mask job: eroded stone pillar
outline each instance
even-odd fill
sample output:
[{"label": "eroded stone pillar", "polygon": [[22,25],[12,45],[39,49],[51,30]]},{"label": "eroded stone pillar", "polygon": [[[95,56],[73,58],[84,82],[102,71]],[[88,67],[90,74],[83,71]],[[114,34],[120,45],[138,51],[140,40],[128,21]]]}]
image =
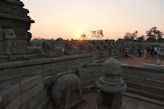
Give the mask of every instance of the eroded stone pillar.
[{"label": "eroded stone pillar", "polygon": [[110,58],[104,62],[103,68],[104,76],[100,78],[97,82],[97,86],[99,89],[98,98],[97,96],[98,109],[115,109],[119,109],[121,108],[122,100],[122,92],[125,92],[127,88],[127,86],[124,82],[121,76],[122,72],[122,70],[120,62],[114,59],[114,58]]}]

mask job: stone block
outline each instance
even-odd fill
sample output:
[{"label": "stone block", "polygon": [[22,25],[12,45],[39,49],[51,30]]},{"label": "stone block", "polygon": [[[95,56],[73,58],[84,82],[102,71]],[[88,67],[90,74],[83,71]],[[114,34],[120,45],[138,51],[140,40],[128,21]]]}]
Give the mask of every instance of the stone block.
[{"label": "stone block", "polygon": [[42,65],[37,65],[33,66],[21,67],[16,68],[6,69],[0,71],[0,81],[9,80],[10,79],[17,78],[23,76],[33,76],[31,75],[42,73]]},{"label": "stone block", "polygon": [[129,81],[136,82],[139,83],[137,82],[141,83],[144,83],[145,77],[143,76],[139,76],[127,75],[127,80]]},{"label": "stone block", "polygon": [[20,105],[24,105],[32,99],[33,95],[32,96],[33,91],[33,87],[32,89],[30,89],[27,91],[21,94],[21,96]]},{"label": "stone block", "polygon": [[16,46],[15,44],[16,54],[23,54],[27,53],[27,48],[28,44],[27,46],[27,41],[20,40],[16,40]]},{"label": "stone block", "polygon": [[50,101],[50,98],[48,97],[35,109],[46,109]]},{"label": "stone block", "polygon": [[91,85],[91,80],[85,80],[87,81],[82,81],[82,86],[86,86]]},{"label": "stone block", "polygon": [[4,45],[5,54],[12,55],[10,54],[15,54],[16,52],[15,45],[16,47],[16,41],[14,40],[5,40],[3,44],[4,44]]},{"label": "stone block", "polygon": [[53,107],[53,103],[52,102],[50,103],[49,104],[47,109],[55,109]]},{"label": "stone block", "polygon": [[9,85],[6,84],[5,86],[1,86],[0,89],[0,91],[1,105],[5,106],[3,105],[5,105],[17,97],[20,96],[20,88],[19,84],[7,84]]},{"label": "stone block", "polygon": [[44,85],[48,85],[51,84],[52,76],[48,76],[44,78],[43,79]]},{"label": "stone block", "polygon": [[20,107],[19,109],[28,109],[28,104],[25,104],[21,106]]},{"label": "stone block", "polygon": [[4,40],[1,29],[0,30],[0,41]]},{"label": "stone block", "polygon": [[72,61],[72,60],[68,61],[62,61],[51,63],[52,64],[47,64],[43,65],[43,71],[45,72],[54,70],[54,72],[55,74],[55,70],[57,72],[61,72],[65,70],[71,66],[73,62]]},{"label": "stone block", "polygon": [[38,84],[38,79],[42,78],[40,76],[36,76],[34,77],[30,77],[22,79],[22,81],[20,83],[21,92],[23,92],[33,87]]},{"label": "stone block", "polygon": [[11,40],[16,39],[16,37],[15,30],[13,29],[3,29],[2,31],[4,35],[5,40]]},{"label": "stone block", "polygon": [[152,79],[162,81],[164,81],[164,73],[159,73],[151,71],[153,72],[148,71],[150,72],[143,72],[143,76],[148,79]]},{"label": "stone block", "polygon": [[0,41],[1,42],[0,45],[0,49],[2,52],[0,54],[6,54],[10,55],[15,54],[23,54],[27,53],[27,48],[26,50],[27,46],[27,42],[22,40],[6,40],[4,41]]},{"label": "stone block", "polygon": [[23,105],[31,100],[32,100],[32,98],[36,96],[41,92],[43,91],[44,87],[44,85],[41,78],[39,79],[37,79],[37,85],[36,85],[30,89],[25,91],[25,92],[21,94],[21,103],[19,104]]},{"label": "stone block", "polygon": [[86,73],[86,70],[82,70],[82,68],[79,72],[80,79],[83,81],[88,80],[89,80],[91,75],[89,74],[91,73]]},{"label": "stone block", "polygon": [[28,46],[27,51],[28,54],[37,53],[41,53],[42,52],[42,48],[40,47],[29,47]]},{"label": "stone block", "polygon": [[149,69],[154,71],[158,71],[161,72],[163,67],[164,67],[164,66],[160,65],[150,64],[144,64],[143,63],[142,68]]},{"label": "stone block", "polygon": [[163,88],[164,88],[164,81],[157,80],[149,79],[145,79],[145,84],[156,87]]},{"label": "stone block", "polygon": [[0,55],[6,54],[5,43],[4,41],[0,41]]},{"label": "stone block", "polygon": [[44,86],[43,81],[38,81],[38,84],[34,87],[32,91],[32,95],[33,97],[40,93],[40,92],[44,90]]},{"label": "stone block", "polygon": [[37,108],[48,96],[47,97],[47,92],[46,91],[42,91],[39,95],[33,98],[29,103],[29,109],[37,109]]},{"label": "stone block", "polygon": [[142,70],[138,69],[126,69],[126,73],[125,71],[126,75],[131,75],[140,76],[144,76],[142,74]]},{"label": "stone block", "polygon": [[8,104],[7,105],[5,108],[6,109],[19,109],[20,103],[20,96],[19,96],[13,100]]}]

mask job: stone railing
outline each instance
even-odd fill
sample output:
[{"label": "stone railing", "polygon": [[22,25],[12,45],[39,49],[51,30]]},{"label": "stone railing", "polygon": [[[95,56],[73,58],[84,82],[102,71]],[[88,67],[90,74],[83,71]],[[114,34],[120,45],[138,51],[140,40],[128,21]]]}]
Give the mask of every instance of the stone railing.
[{"label": "stone railing", "polygon": [[127,82],[128,86],[128,92],[140,95],[151,98],[159,100],[164,101],[164,70],[164,66],[156,65],[146,65],[146,64],[142,66],[144,67],[136,67],[125,65],[123,65],[123,77],[126,82]]}]

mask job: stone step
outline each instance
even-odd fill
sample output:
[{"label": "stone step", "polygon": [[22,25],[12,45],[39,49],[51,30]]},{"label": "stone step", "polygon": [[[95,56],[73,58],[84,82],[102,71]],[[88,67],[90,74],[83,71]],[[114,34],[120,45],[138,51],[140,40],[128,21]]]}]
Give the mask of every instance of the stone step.
[{"label": "stone step", "polygon": [[82,100],[82,101],[76,104],[69,107],[69,109],[88,109],[88,105],[86,101],[84,100]]}]

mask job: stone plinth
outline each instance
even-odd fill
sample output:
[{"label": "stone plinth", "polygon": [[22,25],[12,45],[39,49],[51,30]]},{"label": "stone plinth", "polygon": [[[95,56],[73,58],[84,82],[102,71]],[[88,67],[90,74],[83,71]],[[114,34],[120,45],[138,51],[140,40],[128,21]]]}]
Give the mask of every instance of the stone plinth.
[{"label": "stone plinth", "polygon": [[127,85],[126,85],[121,77],[122,70],[120,62],[119,62],[113,58],[109,58],[109,59],[105,61],[103,67],[103,71],[105,74],[104,76],[97,81],[97,86],[99,89],[99,95],[97,99],[98,101],[98,108],[101,109],[104,107],[112,109],[120,109],[121,105],[122,95],[121,93],[126,91],[127,87]]}]

